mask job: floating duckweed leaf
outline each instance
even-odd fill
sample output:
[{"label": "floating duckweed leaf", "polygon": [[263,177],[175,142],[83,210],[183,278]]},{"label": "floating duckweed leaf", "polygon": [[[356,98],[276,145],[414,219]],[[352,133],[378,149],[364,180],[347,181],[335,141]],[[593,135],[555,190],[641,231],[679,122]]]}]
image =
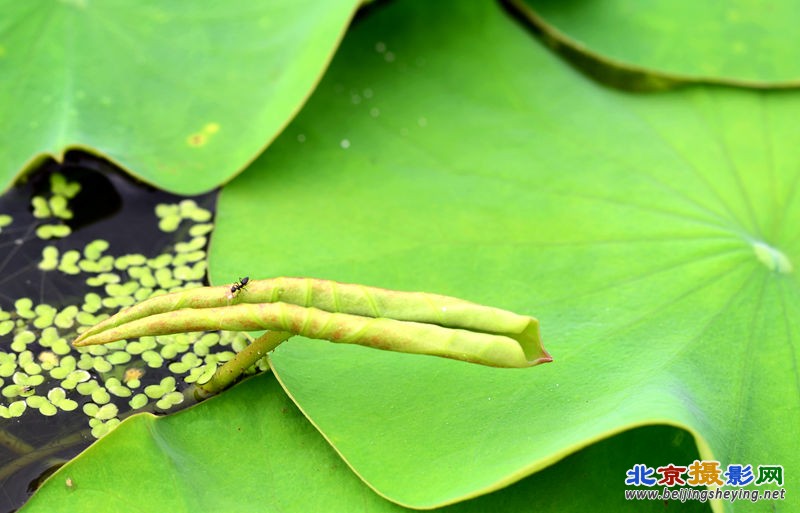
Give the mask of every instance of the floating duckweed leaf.
[{"label": "floating duckweed leaf", "polygon": [[47,271],[51,271],[56,269],[58,265],[59,259],[59,253],[57,248],[53,246],[46,246],[42,252],[42,259],[38,265],[39,269]]},{"label": "floating duckweed leaf", "polygon": [[109,249],[110,245],[108,241],[100,239],[91,242],[86,245],[83,251],[83,254],[86,259],[93,260],[97,260],[101,257],[103,252]]},{"label": "floating duckweed leaf", "polygon": [[58,355],[67,355],[71,350],[68,344],[64,338],[60,338],[53,342],[52,351]]},{"label": "floating duckweed leaf", "polygon": [[172,254],[163,254],[158,257],[147,260],[147,267],[153,270],[160,269],[164,269],[171,264],[174,257]]},{"label": "floating duckweed leaf", "polygon": [[42,370],[51,370],[55,368],[59,365],[59,359],[58,355],[51,351],[42,351],[37,357],[41,364]]},{"label": "floating duckweed leaf", "polygon": [[180,404],[184,401],[184,397],[182,393],[175,391],[165,394],[156,404],[157,408],[164,410],[168,409],[172,407]]},{"label": "floating duckweed leaf", "polygon": [[69,199],[74,198],[81,189],[80,183],[76,181],[68,181],[65,176],[60,173],[56,172],[50,175],[50,185],[52,193],[63,196]]},{"label": "floating duckweed leaf", "polygon": [[5,321],[0,321],[0,336],[4,336],[12,331],[15,325],[14,321],[8,320],[3,320]]},{"label": "floating duckweed leaf", "polygon": [[54,319],[54,323],[58,328],[65,329],[71,328],[74,324],[75,318],[79,311],[78,307],[75,305],[69,305],[55,315]]},{"label": "floating duckweed leaf", "polygon": [[41,305],[37,305],[34,310],[37,316],[33,321],[33,325],[38,329],[42,330],[52,325],[57,311],[52,306],[43,304]]},{"label": "floating duckweed leaf", "polygon": [[148,367],[154,368],[158,368],[162,367],[164,362],[162,357],[158,352],[151,350],[146,350],[141,355],[143,360],[144,360]]},{"label": "floating duckweed leaf", "polygon": [[15,398],[23,394],[23,386],[16,384],[11,384],[4,387],[2,391],[2,395],[7,398]]},{"label": "floating duckweed leaf", "polygon": [[76,250],[70,250],[62,254],[57,270],[70,275],[77,275],[81,271],[77,264],[80,259],[80,253]]},{"label": "floating duckweed leaf", "polygon": [[20,298],[14,302],[14,304],[17,315],[25,319],[31,319],[36,316],[32,309],[33,305],[33,301],[29,298]]},{"label": "floating duckweed leaf", "polygon": [[[125,270],[132,266],[140,266],[146,263],[147,260],[145,256],[140,254],[129,254],[118,257],[114,262],[115,269],[120,270]],[[133,274],[129,273],[132,277],[136,277]]]},{"label": "floating duckweed leaf", "polygon": [[106,359],[110,364],[115,366],[125,364],[131,361],[132,355],[125,351],[117,351],[110,354]]},{"label": "floating duckweed leaf", "polygon": [[59,195],[55,195],[50,198],[49,205],[51,211],[54,217],[67,220],[73,218],[73,213],[69,210],[68,206],[68,202],[66,197]]},{"label": "floating duckweed leaf", "polygon": [[37,237],[44,240],[55,238],[63,238],[68,236],[71,232],[70,226],[58,224],[45,224],[37,227],[35,231]]},{"label": "floating duckweed leaf", "polygon": [[38,407],[39,411],[42,415],[49,416],[53,416],[57,414],[58,410],[56,406],[46,400],[45,402]]},{"label": "floating duckweed leaf", "polygon": [[34,375],[38,374],[42,371],[42,367],[36,363],[31,361],[20,365],[25,373],[30,375]]},{"label": "floating duckweed leaf", "polygon": [[90,394],[92,401],[98,404],[104,405],[110,402],[111,398],[109,392],[104,388],[99,387]]},{"label": "floating duckweed leaf", "polygon": [[[119,283],[121,280],[119,275],[112,273],[106,272],[102,272],[94,276],[87,279],[87,284],[91,286],[96,287],[102,286],[106,284]],[[100,302],[100,296],[97,296]]]},{"label": "floating duckweed leaf", "polygon": [[145,407],[148,403],[148,396],[144,394],[140,393],[133,396],[129,402],[130,407],[133,409],[140,409]]},{"label": "floating duckweed leaf", "polygon": [[64,389],[60,387],[54,387],[48,391],[47,396],[48,400],[54,404],[57,405],[66,398],[66,393]]},{"label": "floating duckweed leaf", "polygon": [[51,216],[47,200],[43,197],[39,196],[34,196],[31,201],[31,205],[33,208],[33,213],[34,217],[38,218],[43,219],[47,218]]},{"label": "floating duckweed leaf", "polygon": [[35,341],[35,336],[32,332],[28,331],[23,331],[16,334],[11,344],[11,349],[16,352],[20,353],[26,350],[28,344],[30,344]]},{"label": "floating duckweed leaf", "polygon": [[103,420],[108,420],[114,417],[118,414],[118,408],[114,403],[105,404],[99,408],[94,416],[98,419]]},{"label": "floating duckweed leaf", "polygon": [[92,379],[92,380],[80,383],[79,382],[75,388],[80,395],[88,396],[92,395],[95,390],[99,389],[100,385],[96,380]]},{"label": "floating duckweed leaf", "polygon": [[[213,224],[196,224],[190,228],[189,233],[190,236],[195,237],[203,236],[209,234],[213,229]],[[0,228],[3,226],[0,220]],[[10,223],[10,217],[8,222]]]},{"label": "floating duckweed leaf", "polygon": [[47,399],[45,397],[32,395],[32,396],[26,398],[26,402],[28,407],[38,409],[44,404],[47,403]]},{"label": "floating duckweed leaf", "polygon": [[[101,438],[107,434],[117,426],[120,424],[120,419],[112,418],[103,423],[97,419],[91,419],[96,421],[92,427],[91,433],[93,437],[97,438],[97,439]],[[92,423],[90,420],[90,426]]]},{"label": "floating duckweed leaf", "polygon": [[176,231],[181,222],[181,218],[175,214],[171,216],[165,217],[160,220],[158,225],[159,229],[165,232],[172,232]]},{"label": "floating duckweed leaf", "polygon": [[26,401],[20,400],[13,402],[9,404],[8,409],[11,417],[19,417],[27,410],[27,405]]},{"label": "floating duckweed leaf", "polygon": [[166,392],[161,385],[149,385],[144,388],[144,394],[148,397],[152,399],[158,399],[162,397]]}]

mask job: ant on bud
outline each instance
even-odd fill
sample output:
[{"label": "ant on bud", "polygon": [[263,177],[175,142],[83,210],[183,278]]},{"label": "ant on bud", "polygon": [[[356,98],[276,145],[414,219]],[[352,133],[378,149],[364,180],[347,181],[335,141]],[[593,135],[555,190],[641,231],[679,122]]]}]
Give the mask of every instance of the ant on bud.
[{"label": "ant on bud", "polygon": [[249,281],[249,277],[245,276],[247,277],[241,278],[231,286],[229,294],[227,295],[228,299],[232,299],[237,292],[245,288]]}]

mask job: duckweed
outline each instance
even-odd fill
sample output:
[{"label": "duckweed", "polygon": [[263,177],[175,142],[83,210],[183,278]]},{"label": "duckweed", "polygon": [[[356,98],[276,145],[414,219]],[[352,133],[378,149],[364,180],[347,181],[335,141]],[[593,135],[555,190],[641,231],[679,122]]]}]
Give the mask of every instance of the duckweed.
[{"label": "duckweed", "polygon": [[195,237],[187,243],[175,243],[175,251],[178,253],[186,253],[198,250],[206,246],[207,240],[205,236],[201,236],[199,237]]},{"label": "duckweed", "polygon": [[[30,344],[35,339],[35,335],[31,332],[26,331],[17,334],[14,338],[10,346],[13,351],[20,353],[26,350],[28,344]],[[26,335],[32,335],[30,337]]]},{"label": "duckweed", "polygon": [[68,202],[66,197],[59,195],[55,195],[50,198],[49,205],[50,210],[55,218],[56,217],[67,220],[73,218],[73,213],[68,207]]},{"label": "duckweed", "polygon": [[78,314],[79,310],[76,305],[69,305],[55,315],[54,319],[54,323],[58,328],[65,329],[71,328],[74,324],[75,320],[75,316]]},{"label": "duckweed", "polygon": [[122,280],[118,274],[110,272],[103,272],[92,278],[87,279],[87,284],[91,286],[96,287],[102,286],[106,284],[113,283],[118,283]]},{"label": "duckweed", "polygon": [[155,258],[149,259],[147,261],[147,265],[149,269],[153,269],[157,270],[161,269],[165,269],[171,264],[174,257],[170,254],[162,254]]},{"label": "duckweed", "polygon": [[93,241],[86,245],[83,251],[84,257],[88,260],[96,261],[100,258],[103,252],[109,249],[110,245],[107,241],[100,239]]},{"label": "duckweed", "polygon": [[[105,403],[109,403],[111,399],[109,392],[104,388],[97,387],[91,394],[92,401],[98,404],[108,405]],[[116,408],[116,406],[113,407]]]},{"label": "duckweed", "polygon": [[[101,422],[96,424],[92,426],[92,435],[96,438],[101,438],[107,434],[117,426],[120,423],[120,419],[113,418],[105,422]],[[91,426],[91,420],[90,423]]]},{"label": "duckweed", "polygon": [[109,393],[117,397],[131,397],[132,393],[131,389],[117,381],[117,385],[108,381],[104,384]]},{"label": "duckweed", "polygon": [[98,405],[90,402],[83,404],[82,411],[88,416],[94,418],[97,414],[100,408]]},{"label": "duckweed", "polygon": [[180,392],[174,391],[166,394],[160,399],[156,402],[156,407],[163,410],[166,410],[183,402],[184,398],[183,394]]},{"label": "duckweed", "polygon": [[36,306],[34,310],[36,317],[33,321],[33,326],[40,330],[50,326],[53,322],[56,314],[56,309],[49,305],[41,304]]},{"label": "duckweed", "polygon": [[34,196],[31,200],[31,205],[33,209],[33,216],[40,219],[45,219],[51,216],[51,214],[47,200],[41,196]]},{"label": "duckweed", "polygon": [[180,224],[182,220],[179,216],[175,215],[171,215],[161,219],[158,224],[159,228],[160,229],[165,232],[172,232],[176,231]]},{"label": "duckweed", "polygon": [[146,264],[147,259],[144,255],[138,254],[128,254],[117,258],[114,262],[114,268],[118,270],[124,270],[128,269],[133,266],[137,267]]},{"label": "duckweed", "polygon": [[149,400],[147,396],[143,394],[137,394],[131,398],[130,402],[129,400],[128,405],[135,410],[146,407]]},{"label": "duckweed", "polygon": [[14,304],[16,313],[20,317],[24,319],[31,319],[35,317],[35,313],[32,308],[33,306],[33,301],[29,298],[21,298],[16,300]]},{"label": "duckweed", "polygon": [[70,354],[71,348],[65,338],[59,338],[53,342],[51,347],[53,352],[58,355],[65,355]]},{"label": "duckweed", "polygon": [[80,395],[87,396],[91,396],[94,392],[100,388],[99,383],[93,379],[88,381],[77,384],[75,388]]},{"label": "duckweed", "polygon": [[22,400],[18,400],[9,404],[8,409],[11,417],[20,417],[24,413],[27,408],[27,403]]},{"label": "duckweed", "polygon": [[116,351],[106,356],[106,361],[110,364],[114,366],[121,365],[127,363],[132,359],[132,355],[130,353],[123,351]]},{"label": "duckweed", "polygon": [[61,173],[53,173],[50,177],[51,190],[53,194],[60,195],[70,199],[72,198],[80,191],[81,187],[78,182],[69,182]]},{"label": "duckweed", "polygon": [[41,364],[41,368],[44,370],[51,370],[59,365],[59,357],[54,352],[50,351],[42,351],[37,357]]},{"label": "duckweed", "polygon": [[98,323],[104,319],[108,317],[108,314],[103,314],[95,316],[85,311],[80,311],[76,316],[76,321],[80,324],[86,326],[92,326]]},{"label": "duckweed", "polygon": [[76,250],[70,250],[61,255],[61,260],[57,268],[60,271],[66,274],[73,275],[78,275],[81,271],[77,264],[80,259],[80,253]]},{"label": "duckweed", "polygon": [[148,398],[155,399],[159,399],[167,392],[159,385],[149,385],[144,388],[144,393]]},{"label": "duckweed", "polygon": [[153,350],[147,350],[140,355],[147,365],[152,368],[159,368],[163,366],[163,357],[157,352]]},{"label": "duckweed", "polygon": [[189,235],[193,237],[197,237],[209,234],[213,229],[213,224],[208,224],[197,224],[193,226],[189,229]]},{"label": "duckweed", "polygon": [[4,336],[12,331],[15,325],[14,321],[8,320],[2,320],[4,321],[0,321],[0,336]]},{"label": "duckweed", "polygon": [[[185,221],[189,240],[176,242],[171,251],[152,256],[135,253],[114,256],[112,244],[102,239],[93,240],[81,248],[47,245],[43,248],[38,266],[41,271],[79,277],[91,290],[75,303],[62,306],[35,303],[31,298],[18,298],[11,312],[0,310],[0,337],[9,336],[10,343],[0,350],[0,418],[15,418],[27,414],[58,415],[62,412],[79,412],[88,417],[93,436],[102,437],[118,424],[120,412],[115,398],[124,398],[131,409],[142,409],[154,400],[157,410],[167,410],[185,402],[178,384],[204,383],[212,377],[219,363],[229,360],[246,342],[228,334],[197,333],[158,337],[148,337],[76,350],[68,342],[79,332],[103,320],[118,309],[166,292],[202,285],[207,271],[205,247],[213,227],[210,212],[201,208],[191,199],[175,204],[160,204],[155,209],[160,229],[174,233]],[[36,229],[37,236],[44,239],[67,237],[71,229],[61,221],[74,216],[68,201],[80,191],[79,185],[54,172],[51,176],[51,193],[34,197],[31,201],[35,217],[44,221]],[[167,369],[176,375],[162,378],[146,369]],[[11,216],[0,215],[0,229],[11,224]]]},{"label": "duckweed", "polygon": [[135,395],[131,398],[129,402],[129,406],[134,410],[143,408],[148,404],[149,398],[144,394],[140,393]]},{"label": "duckweed", "polygon": [[58,265],[59,259],[59,253],[57,248],[53,246],[46,246],[42,252],[42,260],[39,262],[38,267],[39,269],[47,271],[52,271],[56,269]]}]

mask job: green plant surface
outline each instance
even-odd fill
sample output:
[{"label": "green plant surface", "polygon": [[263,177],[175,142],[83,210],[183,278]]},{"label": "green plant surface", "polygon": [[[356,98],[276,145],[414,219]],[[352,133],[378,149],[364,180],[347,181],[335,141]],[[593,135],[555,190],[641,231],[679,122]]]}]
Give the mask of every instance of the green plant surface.
[{"label": "green plant surface", "polygon": [[[354,475],[284,393],[271,375],[263,375],[246,381],[225,394],[168,417],[158,418],[148,414],[137,414],[57,472],[21,510],[25,513],[45,512],[169,511],[174,513],[204,511],[250,511],[303,512],[316,511],[398,513],[407,510],[377,496]],[[631,466],[623,455],[626,450],[650,446],[655,440],[664,441],[655,452],[662,460],[696,458],[687,433],[669,428],[640,429],[600,444],[503,491],[444,509],[449,513],[470,513],[490,510],[505,513],[528,511],[532,500],[546,505],[541,511],[562,511],[560,498],[570,494],[571,483],[563,476],[576,475],[582,479],[582,493],[574,501],[587,510],[593,507],[615,507],[620,498],[607,487],[610,472]],[[663,511],[663,504],[657,501],[636,503],[618,511]],[[593,460],[587,454],[615,462],[601,472],[589,467]],[[689,502],[677,511],[703,511],[703,504]],[[261,412],[270,412],[265,422],[247,422],[244,415],[260,417]]]},{"label": "green plant surface", "polygon": [[553,361],[543,347],[536,319],[450,297],[429,293],[393,291],[381,288],[306,278],[276,278],[267,280],[250,280],[245,286],[238,282],[232,286],[207,287],[152,297],[101,322],[84,332],[72,342],[75,347],[98,345],[149,336],[213,330],[240,331],[269,330],[281,339],[284,332],[342,343],[359,344],[386,350],[434,355],[499,367],[526,367]]},{"label": "green plant surface", "polygon": [[[537,317],[553,363],[531,369],[489,369],[473,364],[296,338],[281,344],[270,357],[275,372],[289,396],[367,486],[357,485],[347,472],[315,488],[322,467],[304,467],[334,454],[296,413],[291,439],[269,429],[287,401],[274,385],[250,389],[270,377],[256,378],[206,403],[161,421],[176,428],[157,432],[154,446],[137,420],[126,421],[47,482],[28,506],[51,512],[67,492],[63,479],[83,465],[97,473],[95,504],[116,494],[121,505],[137,500],[130,483],[148,490],[146,500],[166,505],[182,499],[190,510],[199,491],[221,495],[244,510],[313,511],[303,500],[325,499],[325,511],[377,511],[396,507],[378,497],[421,509],[442,506],[518,482],[507,489],[448,507],[455,511],[664,511],[664,502],[624,502],[625,471],[635,463],[688,465],[694,457],[723,463],[780,464],[787,468],[785,489],[797,489],[800,464],[793,437],[800,418],[796,343],[800,305],[796,273],[800,240],[792,231],[800,212],[796,194],[799,98],[795,92],[762,92],[702,86],[637,97],[597,86],[551,54],[495,3],[396,1],[376,9],[352,28],[314,96],[276,142],[222,192],[210,254],[211,281],[224,285],[239,277],[306,276],[412,291],[433,291]],[[134,447],[159,462],[138,475],[105,480],[99,470],[130,454],[112,445]],[[798,500],[790,495],[785,502],[713,503],[715,511],[793,511]],[[697,452],[668,452],[677,434],[695,439]],[[185,430],[198,430],[204,440],[175,453]],[[234,442],[221,424],[262,431]],[[289,453],[278,466],[264,462],[283,450]],[[75,498],[87,475],[75,474]],[[162,488],[168,479],[181,484],[178,492]],[[233,490],[226,472],[243,480]],[[669,509],[705,507],[672,502]]]},{"label": "green plant surface", "polygon": [[[210,249],[212,278],[220,283],[236,276],[306,275],[404,290],[428,289],[538,317],[553,364],[530,370],[493,371],[471,365],[290,340],[271,357],[275,372],[300,407],[364,480],[395,502],[429,508],[498,488],[612,434],[645,424],[679,424],[696,436],[701,457],[723,463],[781,464],[790,469],[799,463],[790,433],[800,420],[796,348],[792,343],[798,320],[797,278],[791,267],[798,259],[798,239],[791,229],[797,217],[797,132],[793,126],[800,109],[798,95],[699,86],[656,95],[633,96],[610,91],[585,79],[548,52],[493,5],[395,3],[376,13],[349,34],[330,71],[300,116],[265,154],[221,193],[219,226]],[[371,101],[352,104],[351,93],[370,88]],[[735,510],[764,507],[745,503],[715,507]],[[391,63],[375,48],[393,52]],[[798,483],[787,473],[787,488]]]},{"label": "green plant surface", "polygon": [[105,156],[138,177],[169,191],[190,194],[207,191],[229,180],[258,155],[294,116],[321,76],[359,2],[352,0],[255,4],[239,0],[212,5],[187,2],[97,2],[74,0],[56,2],[0,0],[0,98],[14,98],[3,102],[0,112],[8,136],[0,139],[0,189],[8,188],[16,176],[48,155],[60,158],[68,148],[83,148]]},{"label": "green plant surface", "polygon": [[[212,511],[296,511],[298,501],[308,511],[324,511],[341,505],[327,491],[334,487],[346,501],[356,499],[373,511],[390,511],[399,509],[366,490],[329,448],[286,397],[270,375],[246,382],[227,393],[174,416],[159,418],[146,413],[134,416],[55,474],[22,510],[28,513],[39,511],[56,512],[160,511],[183,512]],[[245,422],[245,415],[257,415],[261,409],[271,412],[267,423]],[[238,452],[240,448],[254,445],[269,449],[256,454]]]},{"label": "green plant surface", "polygon": [[796,21],[800,15],[800,5],[790,0],[773,1],[767,4],[750,0],[739,0],[723,2],[698,2],[691,0],[661,0],[644,3],[632,0],[576,1],[542,0],[509,0],[513,5],[537,24],[547,34],[560,42],[613,64],[687,80],[702,80],[760,87],[800,85],[800,37],[796,28]]}]

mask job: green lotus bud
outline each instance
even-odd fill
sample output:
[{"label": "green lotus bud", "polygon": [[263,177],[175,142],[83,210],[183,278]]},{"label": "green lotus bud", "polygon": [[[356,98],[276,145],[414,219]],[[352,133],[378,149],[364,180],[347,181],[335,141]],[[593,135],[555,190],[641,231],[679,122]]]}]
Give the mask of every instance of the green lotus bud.
[{"label": "green lotus bud", "polygon": [[77,346],[107,343],[126,338],[198,331],[227,330],[242,331],[273,330],[344,343],[355,343],[388,350],[441,356],[499,367],[524,367],[553,360],[542,346],[536,319],[450,297],[420,292],[404,292],[304,278],[277,278],[270,280],[249,280],[244,287],[207,287],[174,293],[152,298],[125,310],[86,331],[73,344]]}]

